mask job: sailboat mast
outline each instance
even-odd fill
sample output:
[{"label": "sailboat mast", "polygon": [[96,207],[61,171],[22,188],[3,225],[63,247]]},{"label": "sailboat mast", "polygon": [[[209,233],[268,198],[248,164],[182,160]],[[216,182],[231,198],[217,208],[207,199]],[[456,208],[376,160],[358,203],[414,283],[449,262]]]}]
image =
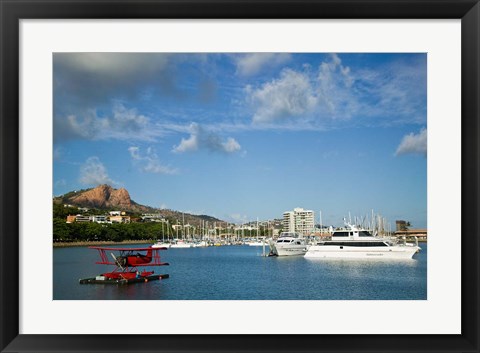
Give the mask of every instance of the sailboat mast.
[{"label": "sailboat mast", "polygon": [[319,214],[320,229],[320,233],[323,234],[322,218],[322,213],[320,209]]},{"label": "sailboat mast", "polygon": [[184,214],[182,211],[182,239],[186,240],[185,239],[185,225]]}]

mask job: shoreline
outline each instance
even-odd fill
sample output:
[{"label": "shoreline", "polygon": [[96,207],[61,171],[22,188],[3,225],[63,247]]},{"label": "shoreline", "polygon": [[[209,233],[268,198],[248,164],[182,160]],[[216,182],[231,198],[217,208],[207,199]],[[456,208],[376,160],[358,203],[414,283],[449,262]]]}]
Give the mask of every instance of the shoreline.
[{"label": "shoreline", "polygon": [[54,248],[73,247],[92,246],[115,245],[130,244],[128,245],[137,244],[154,244],[156,240],[127,240],[119,242],[109,241],[87,241],[65,242],[54,242],[53,245]]}]

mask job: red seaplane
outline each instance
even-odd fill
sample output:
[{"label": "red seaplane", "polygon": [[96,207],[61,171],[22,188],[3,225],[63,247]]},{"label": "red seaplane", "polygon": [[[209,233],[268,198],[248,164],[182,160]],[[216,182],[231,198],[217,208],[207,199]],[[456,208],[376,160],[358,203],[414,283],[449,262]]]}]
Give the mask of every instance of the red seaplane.
[{"label": "red seaplane", "polygon": [[[97,247],[88,247],[91,249],[96,249],[100,256],[100,261],[95,262],[96,264],[109,265],[113,265],[117,267],[111,272],[103,273],[95,277],[82,279],[80,280],[80,284],[124,284],[144,282],[161,279],[170,277],[168,274],[155,274],[154,271],[148,271],[144,268],[141,272],[137,267],[164,266],[170,264],[161,262],[159,252],[161,250],[168,250],[164,247],[160,248],[144,247],[146,248],[119,248]],[[115,256],[114,252],[118,253]]]}]

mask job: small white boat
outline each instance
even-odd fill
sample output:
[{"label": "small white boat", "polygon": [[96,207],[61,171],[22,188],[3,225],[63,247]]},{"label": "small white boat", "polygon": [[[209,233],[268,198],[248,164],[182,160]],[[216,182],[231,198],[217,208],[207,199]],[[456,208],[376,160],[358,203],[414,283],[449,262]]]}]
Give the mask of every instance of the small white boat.
[{"label": "small white boat", "polygon": [[270,254],[278,256],[285,256],[304,255],[308,249],[308,245],[305,238],[301,234],[294,232],[282,232],[276,241],[270,240],[269,244],[270,248]]},{"label": "small white boat", "polygon": [[263,238],[259,239],[254,239],[247,242],[245,243],[249,246],[259,246],[268,245],[268,240],[267,240]]},{"label": "small white boat", "polygon": [[177,239],[171,244],[170,248],[189,248],[193,247],[191,243],[185,242],[185,241],[181,239]]},{"label": "small white boat", "polygon": [[158,241],[150,247],[154,248],[170,248],[171,244],[163,241]]},{"label": "small white boat", "polygon": [[369,258],[392,259],[411,259],[415,253],[421,250],[417,240],[416,244],[400,243],[393,239],[376,237],[366,230],[350,224],[346,223],[347,228],[334,231],[330,240],[320,241],[313,245],[311,245],[305,255],[305,258],[340,258],[363,259]]},{"label": "small white boat", "polygon": [[195,242],[193,243],[193,247],[207,247],[209,246],[208,242],[203,240],[204,241]]}]

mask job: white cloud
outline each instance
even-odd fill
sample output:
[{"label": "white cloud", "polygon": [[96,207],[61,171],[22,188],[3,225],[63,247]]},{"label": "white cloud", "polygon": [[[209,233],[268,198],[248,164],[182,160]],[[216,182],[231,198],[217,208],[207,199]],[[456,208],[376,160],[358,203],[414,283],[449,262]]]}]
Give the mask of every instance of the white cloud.
[{"label": "white cloud", "polygon": [[315,68],[305,64],[301,70],[284,69],[277,78],[255,86],[245,86],[246,100],[252,105],[252,123],[268,128],[301,129],[327,129],[344,126],[342,124],[370,126],[383,126],[407,123],[412,124],[424,124],[426,117],[426,73],[424,60],[398,61],[372,68],[367,66],[360,69],[354,69],[343,64],[340,55],[332,54]]},{"label": "white cloud", "polygon": [[149,123],[149,119],[143,115],[137,113],[136,109],[127,109],[119,102],[115,103],[112,111],[112,115],[104,119],[100,119],[100,122],[106,130],[105,134],[107,138],[110,131],[112,137],[123,138],[125,134],[138,133],[145,133],[148,131]]},{"label": "white cloud", "polygon": [[139,152],[139,147],[133,146],[132,146],[128,148],[128,150],[131,156],[134,160],[140,160],[141,158]]},{"label": "white cloud", "polygon": [[94,110],[85,111],[79,115],[70,115],[64,118],[60,118],[54,119],[55,138],[58,140],[83,139],[90,140],[106,140],[110,139],[125,140],[151,141],[165,133],[162,129],[157,128],[151,124],[150,119],[143,115],[138,113],[136,109],[129,109],[119,102],[115,102],[110,112],[101,116]]},{"label": "white cloud", "polygon": [[235,152],[240,150],[241,148],[240,144],[234,139],[230,137],[231,138],[228,138],[226,142],[220,144],[222,145],[225,152],[230,153]]},{"label": "white cloud", "polygon": [[235,57],[235,62],[237,66],[237,74],[244,76],[251,76],[261,72],[264,68],[268,67],[270,68],[279,66],[291,60],[291,55],[287,53],[251,53],[247,54],[240,54]]},{"label": "white cloud", "polygon": [[[349,67],[346,67],[341,64],[341,60],[335,53],[330,56],[331,60],[322,62],[318,70],[318,74],[315,81],[316,90],[320,98],[319,102],[332,118],[341,115],[345,116],[346,111],[350,112],[355,105],[356,99],[351,89],[355,79],[351,76]],[[323,108],[321,106],[317,108]]]},{"label": "white cloud", "polygon": [[354,79],[350,74],[350,68],[343,66],[340,58],[335,54],[330,55],[331,60],[322,62],[319,68],[318,79],[321,88],[325,91],[329,89],[335,88],[335,86],[342,85],[349,88],[353,85]]},{"label": "white cloud", "polygon": [[80,170],[80,176],[79,180],[82,184],[95,186],[101,184],[106,184],[115,185],[119,184],[119,183],[111,179],[108,175],[107,169],[105,167],[98,157],[92,156],[87,159],[85,163],[81,165]]},{"label": "white cloud", "polygon": [[178,146],[174,146],[173,151],[179,153],[189,152],[198,150],[199,148],[198,132],[192,132],[189,138],[185,139],[186,138],[182,138],[180,143]]},{"label": "white cloud", "polygon": [[132,159],[141,166],[141,170],[148,173],[163,174],[177,174],[178,170],[162,164],[159,159],[157,155],[152,148],[147,148],[146,154],[140,154],[140,147],[133,146],[128,148],[128,150]]},{"label": "white cloud", "polygon": [[289,120],[294,119],[298,122],[311,122],[316,119],[334,118],[340,116],[345,119],[345,112],[356,106],[356,100],[352,98],[351,88],[355,81],[348,67],[342,66],[340,58],[335,54],[331,54],[330,60],[322,62],[316,70],[312,70],[310,66],[305,66],[302,72],[289,69],[284,69],[281,73],[279,78],[265,83],[261,87],[254,89],[248,85],[246,89],[248,100],[254,108],[253,122],[264,124],[275,122],[280,122],[285,125]]},{"label": "white cloud", "polygon": [[411,133],[404,136],[401,142],[396,151],[395,155],[412,154],[416,154],[427,155],[427,128],[423,128],[418,134]]},{"label": "white cloud", "polygon": [[200,149],[205,149],[214,152],[234,153],[241,150],[241,146],[234,138],[230,137],[225,141],[222,141],[221,137],[211,131],[206,130],[196,123],[192,123],[190,126],[190,136],[187,138],[182,138],[179,145],[173,147],[173,152],[178,153],[182,153],[196,151]]},{"label": "white cloud", "polygon": [[317,104],[318,100],[312,87],[309,78],[306,74],[288,69],[282,71],[279,79],[268,82],[258,89],[254,91],[249,85],[247,88],[247,94],[249,94],[249,99],[256,109],[253,119],[253,123],[268,123],[275,120],[304,115],[310,113]]},{"label": "white cloud", "polygon": [[[144,139],[151,136],[150,129],[145,129],[146,125],[151,127],[146,118],[132,110],[128,110],[114,103],[112,110],[110,104],[120,99],[133,105],[139,101],[151,100],[159,96],[177,97],[178,91],[172,76],[172,64],[171,55],[160,53],[54,53],[53,58],[53,80],[54,98],[53,102],[54,120],[54,138],[58,140],[81,139],[123,138],[131,133],[133,128],[138,140]],[[105,129],[99,129],[106,125]]]}]

